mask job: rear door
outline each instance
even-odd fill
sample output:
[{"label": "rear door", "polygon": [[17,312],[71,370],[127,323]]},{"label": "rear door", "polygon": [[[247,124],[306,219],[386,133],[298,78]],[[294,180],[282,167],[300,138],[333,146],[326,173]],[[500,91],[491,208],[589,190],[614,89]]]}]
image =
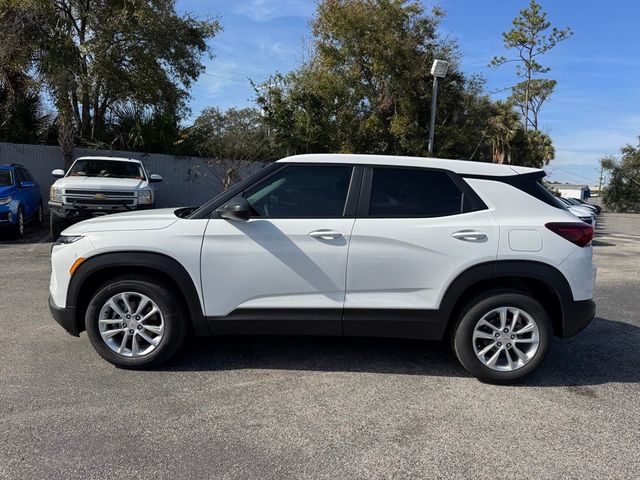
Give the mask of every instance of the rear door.
[{"label": "rear door", "polygon": [[496,259],[499,231],[490,211],[462,179],[447,171],[416,168],[375,166],[365,168],[361,199],[351,239],[347,272],[347,287],[344,316],[344,334],[436,338],[440,336],[441,322],[436,313],[446,288],[459,274],[472,265]]},{"label": "rear door", "polygon": [[206,313],[216,333],[275,333],[341,335],[341,315],[344,302],[347,255],[361,179],[361,167],[338,165],[287,164],[242,193],[252,207],[252,217],[247,221],[236,221],[212,217],[208,224],[202,246],[202,284]]}]

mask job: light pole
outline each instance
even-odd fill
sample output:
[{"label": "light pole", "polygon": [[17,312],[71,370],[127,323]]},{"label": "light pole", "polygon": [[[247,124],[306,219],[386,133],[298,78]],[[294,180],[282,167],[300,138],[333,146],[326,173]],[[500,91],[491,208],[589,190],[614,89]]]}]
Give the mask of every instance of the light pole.
[{"label": "light pole", "polygon": [[438,79],[445,77],[449,67],[449,62],[435,59],[432,65],[430,73],[434,77],[432,95],[431,114],[428,144],[428,156],[433,156],[436,113],[438,85]]}]

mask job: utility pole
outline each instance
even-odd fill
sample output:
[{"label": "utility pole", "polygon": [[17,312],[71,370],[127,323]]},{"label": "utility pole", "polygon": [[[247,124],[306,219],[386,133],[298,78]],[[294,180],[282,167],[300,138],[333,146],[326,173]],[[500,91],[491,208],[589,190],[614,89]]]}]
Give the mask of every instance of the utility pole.
[{"label": "utility pole", "polygon": [[431,109],[428,144],[428,156],[433,157],[436,114],[437,103],[438,83],[438,79],[445,77],[449,67],[449,63],[445,61],[435,59],[432,65],[430,73],[434,78],[433,83],[432,96]]}]

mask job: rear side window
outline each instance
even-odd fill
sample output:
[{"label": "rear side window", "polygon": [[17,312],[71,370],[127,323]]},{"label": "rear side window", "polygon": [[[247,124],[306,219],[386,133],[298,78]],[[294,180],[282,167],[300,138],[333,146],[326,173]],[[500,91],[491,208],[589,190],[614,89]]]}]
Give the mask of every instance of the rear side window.
[{"label": "rear side window", "polygon": [[268,177],[262,182],[246,191],[244,195],[251,206],[254,216],[266,218],[334,218],[343,216],[353,168],[349,166],[313,166],[288,166]]},{"label": "rear side window", "polygon": [[369,217],[434,217],[451,215],[461,213],[463,209],[463,193],[446,172],[421,169],[388,168],[376,167],[373,171],[373,178],[371,196],[368,213]]}]

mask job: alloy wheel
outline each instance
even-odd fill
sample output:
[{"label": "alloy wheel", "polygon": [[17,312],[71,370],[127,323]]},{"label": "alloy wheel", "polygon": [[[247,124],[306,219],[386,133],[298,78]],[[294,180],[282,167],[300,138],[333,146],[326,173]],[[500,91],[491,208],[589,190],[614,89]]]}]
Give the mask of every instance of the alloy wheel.
[{"label": "alloy wheel", "polygon": [[121,292],[108,299],[101,308],[99,315],[99,332],[106,345],[114,352],[121,356],[133,358],[145,356],[154,351],[162,341],[165,331],[165,322],[161,310],[153,300],[147,296],[137,292]]},{"label": "alloy wheel", "polygon": [[537,353],[540,342],[540,335],[538,325],[532,316],[520,308],[511,306],[504,306],[493,309],[487,313],[476,323],[473,333],[472,339],[474,351],[477,357],[484,365],[493,370],[500,371],[512,371],[520,369],[529,363]]}]

